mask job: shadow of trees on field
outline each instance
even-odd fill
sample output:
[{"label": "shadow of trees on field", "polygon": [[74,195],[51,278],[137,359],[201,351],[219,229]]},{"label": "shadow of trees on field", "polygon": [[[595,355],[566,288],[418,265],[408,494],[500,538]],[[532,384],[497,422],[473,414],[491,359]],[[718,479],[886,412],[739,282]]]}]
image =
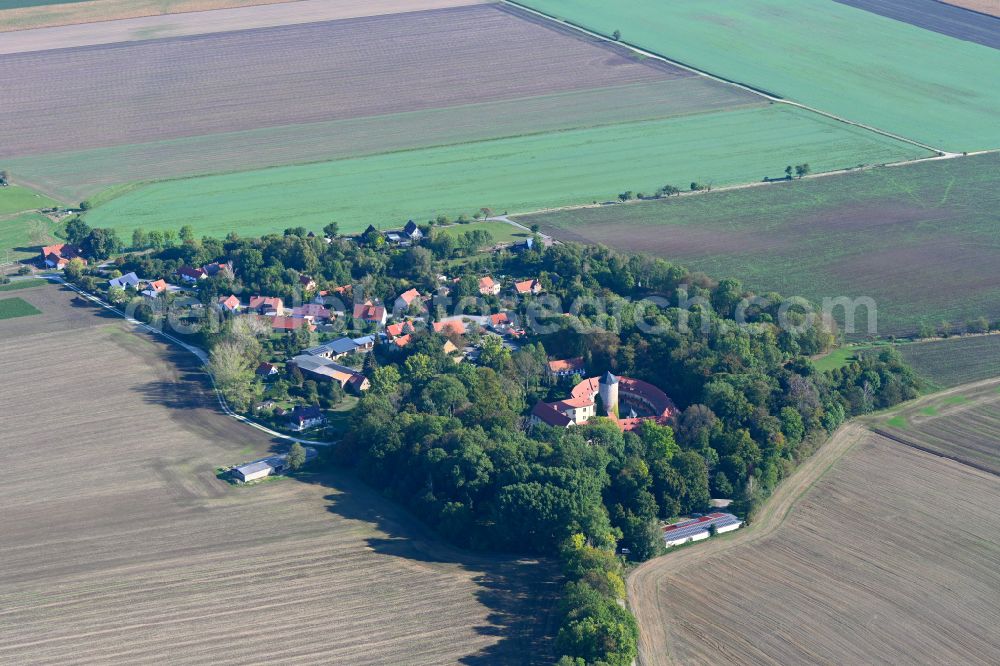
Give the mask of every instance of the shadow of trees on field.
[{"label": "shadow of trees on field", "polygon": [[499,638],[494,644],[459,660],[463,664],[474,666],[498,664],[546,664],[554,662],[552,641],[557,621],[554,611],[559,591],[557,568],[550,562],[518,558],[514,556],[473,553],[449,546],[404,508],[383,497],[349,471],[328,468],[321,472],[299,477],[301,482],[321,485],[337,491],[326,496],[329,511],[345,519],[362,521],[376,525],[386,536],[366,539],[368,546],[377,554],[423,563],[453,565],[471,574],[476,586],[475,595],[478,602],[488,609],[487,623],[474,627],[477,634]]},{"label": "shadow of trees on field", "polygon": [[[374,524],[386,536],[367,538],[366,542],[375,554],[430,564],[452,565],[469,574],[475,584],[475,597],[488,611],[487,622],[473,628],[479,635],[496,637],[493,644],[458,660],[468,666],[484,666],[496,664],[548,664],[554,661],[552,639],[558,627],[554,608],[560,590],[557,567],[551,562],[523,559],[508,555],[478,554],[449,546],[403,507],[384,497],[348,470],[332,466],[322,461],[314,463],[314,471],[308,469],[293,477],[301,483],[315,485],[330,491],[324,494],[330,512],[342,518]],[[131,351],[165,365],[169,370],[165,374],[136,388],[145,402],[169,408],[178,426],[233,449],[234,455],[249,444],[272,453],[285,453],[291,444],[285,440],[271,437],[222,414],[206,373],[192,354],[147,332],[133,331],[133,335],[155,344],[127,345]]]}]

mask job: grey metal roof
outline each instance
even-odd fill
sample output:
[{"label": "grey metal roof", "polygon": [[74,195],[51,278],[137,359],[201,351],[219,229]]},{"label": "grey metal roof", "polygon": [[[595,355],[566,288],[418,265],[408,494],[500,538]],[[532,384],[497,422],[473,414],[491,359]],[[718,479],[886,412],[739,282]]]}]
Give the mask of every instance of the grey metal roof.
[{"label": "grey metal roof", "polygon": [[262,460],[256,461],[236,468],[236,471],[245,477],[258,472],[269,469],[271,469],[275,466],[271,464],[270,459],[264,459]]},{"label": "grey metal roof", "polygon": [[375,336],[369,335],[353,339],[353,342],[357,344],[357,346],[363,346],[369,344],[374,344],[375,340]]},{"label": "grey metal roof", "polygon": [[134,287],[139,284],[140,280],[134,271],[116,278],[109,280],[109,285],[123,287],[130,286]]},{"label": "grey metal roof", "polygon": [[718,528],[740,523],[742,522],[737,516],[727,513],[721,514],[711,514],[703,519],[698,518],[676,524],[672,529],[664,530],[664,536],[665,540],[672,540],[688,538],[697,535],[702,532],[709,532],[709,527],[713,525]]},{"label": "grey metal roof", "polygon": [[304,350],[304,354],[311,356],[318,356],[326,353],[339,354],[349,353],[353,351],[363,344],[359,342],[362,338],[355,340],[348,338],[342,338],[337,340]]}]

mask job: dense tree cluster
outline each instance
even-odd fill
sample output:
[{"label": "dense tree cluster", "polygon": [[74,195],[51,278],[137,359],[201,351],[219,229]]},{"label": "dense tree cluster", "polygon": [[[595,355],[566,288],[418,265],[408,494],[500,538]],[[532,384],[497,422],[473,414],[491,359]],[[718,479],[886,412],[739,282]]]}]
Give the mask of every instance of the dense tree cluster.
[{"label": "dense tree cluster", "polygon": [[[402,352],[379,348],[364,368],[373,386],[358,405],[336,455],[369,482],[409,508],[453,543],[468,547],[557,556],[563,564],[567,581],[557,645],[564,663],[630,664],[636,649],[635,620],[617,601],[625,596],[617,552],[642,561],[663,548],[657,521],[707,509],[710,497],[735,498],[735,509],[747,516],[819,441],[847,418],[916,396],[917,381],[892,350],[868,356],[833,373],[818,373],[808,358],[830,347],[835,336],[794,302],[772,293],[756,299],[735,280],[714,281],[665,261],[570,244],[546,248],[537,241],[531,251],[476,256],[452,269],[454,296],[475,295],[480,274],[538,277],[546,293],[523,300],[514,307],[523,321],[540,325],[530,343],[513,352],[491,337],[482,338],[479,363],[457,363],[443,352],[444,337],[422,330]],[[148,276],[170,275],[177,267],[231,259],[234,275],[199,281],[204,302],[231,291],[295,298],[302,273],[314,277],[322,288],[353,283],[356,295],[391,297],[413,286],[427,293],[438,287],[439,260],[455,256],[455,246],[432,233],[425,247],[398,249],[380,243],[311,237],[301,228],[258,239],[196,239],[182,232],[179,244],[120,261],[120,268]],[[564,397],[575,378],[552,379],[545,374],[545,359],[583,356],[589,376],[608,371],[649,381],[667,391],[680,410],[672,427],[648,423],[627,434],[605,418],[569,430],[530,425],[527,412],[538,400]],[[246,375],[247,363],[223,363],[233,344],[231,330],[214,342],[213,363],[230,373]],[[463,254],[488,241],[465,236]],[[489,297],[485,308],[500,307],[496,297]],[[288,335],[290,354],[298,340]]]}]

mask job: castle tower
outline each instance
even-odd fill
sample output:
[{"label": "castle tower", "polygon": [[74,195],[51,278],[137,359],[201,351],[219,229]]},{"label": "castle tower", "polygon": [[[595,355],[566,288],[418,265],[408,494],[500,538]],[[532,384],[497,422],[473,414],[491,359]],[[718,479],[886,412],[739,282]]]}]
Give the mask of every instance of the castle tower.
[{"label": "castle tower", "polygon": [[619,402],[619,379],[608,371],[603,375],[599,381],[599,396],[606,412],[609,416],[613,416],[617,413]]}]

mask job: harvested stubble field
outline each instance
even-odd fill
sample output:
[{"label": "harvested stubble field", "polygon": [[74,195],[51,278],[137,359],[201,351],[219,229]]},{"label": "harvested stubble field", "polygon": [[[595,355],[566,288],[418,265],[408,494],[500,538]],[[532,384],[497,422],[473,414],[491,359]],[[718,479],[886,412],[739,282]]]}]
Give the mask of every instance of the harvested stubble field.
[{"label": "harvested stubble field", "polygon": [[873,426],[879,433],[900,443],[947,457],[1000,476],[1000,379],[992,379],[955,388],[892,411],[874,421]]},{"label": "harvested stubble field", "polygon": [[437,545],[409,516],[354,480],[337,475],[278,480],[250,487],[234,487],[214,478],[214,468],[255,458],[275,445],[261,434],[217,413],[186,359],[104,317],[51,286],[18,292],[46,310],[42,316],[0,322],[0,364],[4,369],[0,408],[5,417],[0,446],[9,467],[0,491],[0,557],[5,565],[0,587],[0,663],[424,663],[517,663],[552,660],[539,634],[548,628],[544,607],[548,590],[534,564],[466,555]]},{"label": "harvested stubble field", "polygon": [[[601,243],[633,251],[649,252],[719,277],[737,277],[752,289],[802,296],[820,304],[824,298],[871,296],[877,302],[879,334],[910,334],[924,321],[935,325],[944,320],[960,325],[982,316],[1000,317],[1000,154],[928,162],[624,206],[570,210],[517,218],[524,224],[540,223],[544,231],[564,240]],[[856,324],[859,336],[866,335],[866,312],[861,308]]]},{"label": "harvested stubble field", "polygon": [[1000,17],[1000,0],[944,0],[948,4],[997,17]]},{"label": "harvested stubble field", "polygon": [[[669,12],[663,10],[661,0],[634,0],[625,4],[594,0],[518,0],[523,4],[606,35],[618,28],[624,41],[725,78],[945,150],[964,151],[1000,148],[1000,123],[996,123],[996,109],[1000,107],[1000,86],[996,85],[1000,62],[1000,50],[954,38],[828,0],[800,0],[792,4],[779,0],[707,0],[672,4]],[[977,19],[987,23],[994,20],[983,15]]]},{"label": "harvested stubble field", "polygon": [[938,341],[924,342],[902,345],[898,348],[905,361],[919,374],[935,387],[942,388],[949,388],[994,377],[1000,377],[1000,334],[952,338]]},{"label": "harvested stubble field", "polygon": [[994,20],[938,0],[835,0],[840,3],[952,37],[977,43],[994,48],[1000,48],[1000,25]]},{"label": "harvested stubble field", "polygon": [[76,151],[55,153],[4,160],[4,165],[19,179],[68,202],[78,202],[110,187],[130,181],[153,181],[189,176],[249,170],[448,145],[603,126],[727,109],[763,106],[759,98],[734,87],[719,85],[700,76],[660,81],[636,83],[402,113],[256,129]]},{"label": "harvested stubble field", "polygon": [[0,0],[0,32],[92,22],[107,21],[139,17],[201,11],[289,2],[288,0],[77,0]]},{"label": "harvested stubble field", "polygon": [[[0,53],[12,53],[154,39],[307,23],[480,4],[487,0],[368,0],[362,4],[351,0],[278,0],[277,4],[262,4],[212,10],[210,14],[205,14],[206,7],[180,14],[174,13],[82,23],[72,20],[74,12],[66,14],[69,24],[37,29],[22,29],[7,33],[0,42]],[[0,32],[3,28],[12,12],[0,12]],[[91,7],[89,3],[75,7],[81,9]]]},{"label": "harvested stubble field", "polygon": [[996,565],[1000,550],[995,535],[1000,528],[1000,483],[996,476],[900,445],[870,433],[813,484],[774,530],[755,537],[758,526],[671,554],[643,566],[638,612],[644,632],[660,636],[659,649],[640,653],[643,665],[677,663],[822,663],[995,664],[1000,658],[1000,635],[994,630],[1000,621],[1000,569]]},{"label": "harvested stubble field", "polygon": [[[6,55],[0,57],[0,89],[5,91],[5,121],[0,131],[1,158],[109,146],[223,132],[397,113],[690,76],[677,68],[634,61],[621,54],[531,20],[520,19],[496,6],[483,5],[234,32]],[[52,90],[73,104],[52,104]]]}]

